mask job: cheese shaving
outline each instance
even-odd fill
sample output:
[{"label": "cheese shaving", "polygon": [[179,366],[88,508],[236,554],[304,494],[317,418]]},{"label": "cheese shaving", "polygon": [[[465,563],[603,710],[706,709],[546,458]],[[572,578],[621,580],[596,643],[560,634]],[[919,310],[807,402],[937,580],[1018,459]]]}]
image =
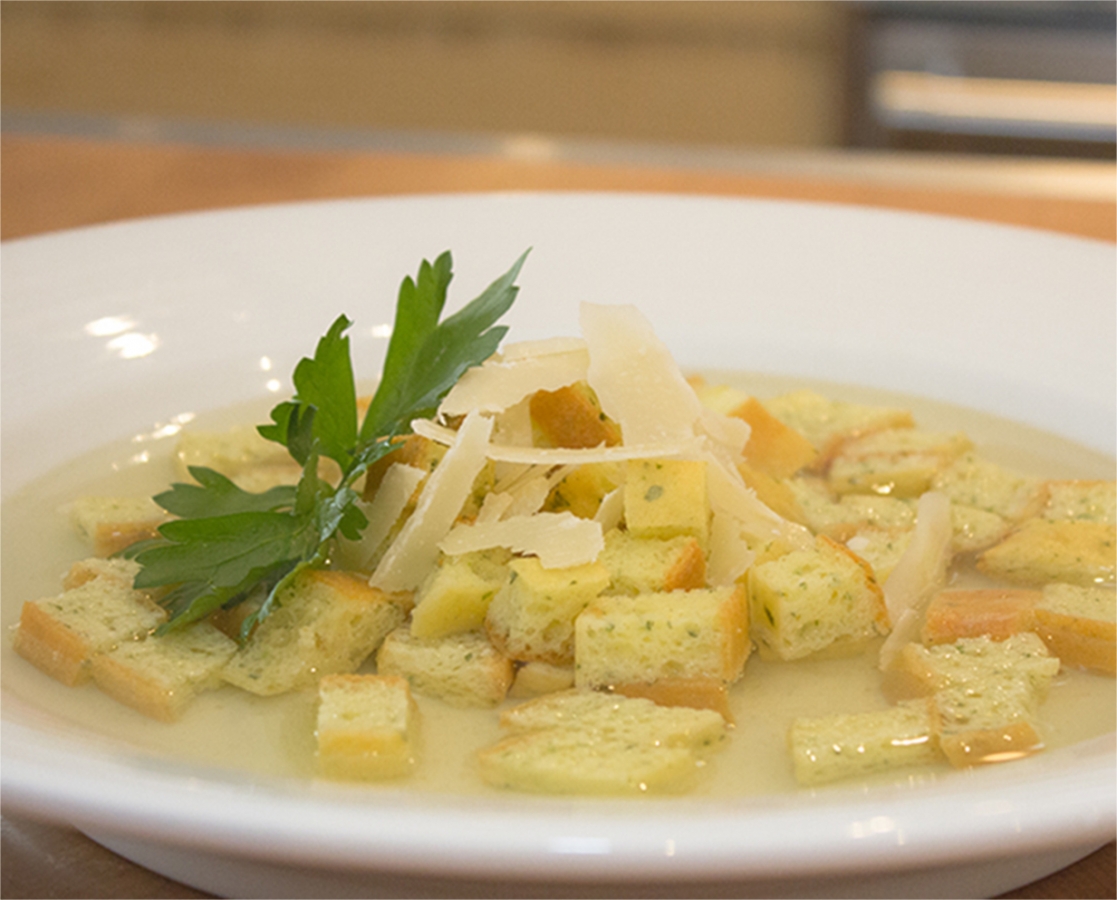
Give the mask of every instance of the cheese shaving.
[{"label": "cheese shaving", "polygon": [[585,303],[580,306],[580,319],[590,358],[587,380],[607,415],[619,424],[625,445],[676,445],[694,437],[694,424],[701,414],[702,406],[694,390],[680,371],[668,348],[655,334],[649,321],[632,305],[608,306]]},{"label": "cheese shaving", "polygon": [[[601,446],[593,448],[545,448],[490,444],[485,451],[488,458],[499,461],[537,465],[573,465],[652,458],[692,458],[701,451],[702,444],[699,438],[692,435],[673,442],[660,442],[648,445],[637,445]],[[410,423],[415,433],[444,445],[452,444],[456,431],[429,420],[419,419]]]},{"label": "cheese shaving", "polygon": [[372,558],[399,518],[416,490],[428,473],[422,469],[396,462],[387,469],[372,501],[361,506],[369,522],[359,540],[346,549],[347,558],[352,559],[354,568],[364,570],[371,562]]},{"label": "cheese shaving", "polygon": [[707,574],[707,579],[713,587],[731,586],[745,573],[755,560],[755,555],[742,535],[740,525],[736,518],[723,512],[715,512],[712,517],[709,540]]},{"label": "cheese shaving", "polygon": [[513,406],[540,390],[553,391],[576,382],[585,380],[589,364],[589,356],[584,346],[576,349],[531,356],[488,360],[479,366],[468,369],[445,397],[438,411],[440,417],[463,415],[471,411],[498,413]]},{"label": "cheese shaving", "polygon": [[567,337],[560,336],[553,338],[515,342],[504,345],[500,353],[500,357],[503,361],[508,362],[530,357],[535,357],[576,352],[588,353],[586,342],[580,338],[571,336]]},{"label": "cheese shaving", "polygon": [[492,427],[492,420],[478,413],[471,413],[465,418],[450,448],[428,479],[421,493],[415,510],[381,560],[369,581],[372,585],[388,592],[416,589],[438,560],[438,544],[448,533],[472,490],[474,480],[485,464],[485,453]]},{"label": "cheese shaving", "polygon": [[460,524],[454,527],[440,543],[440,549],[449,556],[498,547],[504,547],[515,552],[537,556],[543,568],[563,568],[593,562],[605,545],[601,525],[593,520],[581,519],[568,512],[556,513],[538,513],[527,516],[514,516],[495,522]]},{"label": "cheese shaving", "polygon": [[933,595],[944,582],[951,557],[951,545],[953,534],[949,499],[939,492],[925,492],[918,500],[915,526],[910,543],[883,585],[884,599],[893,628],[880,650],[880,669],[887,668],[903,645],[918,639],[923,609]]}]

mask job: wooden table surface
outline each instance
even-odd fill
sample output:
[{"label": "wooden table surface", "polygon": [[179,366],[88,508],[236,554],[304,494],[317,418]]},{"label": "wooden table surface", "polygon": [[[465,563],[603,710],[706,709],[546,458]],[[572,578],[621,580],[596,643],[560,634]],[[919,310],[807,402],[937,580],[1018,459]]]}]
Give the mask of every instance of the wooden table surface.
[{"label": "wooden table surface", "polygon": [[[274,202],[366,196],[506,190],[586,190],[660,192],[823,201],[945,214],[1117,241],[1117,198],[1112,191],[1062,190],[1059,163],[1039,167],[1043,177],[1033,186],[1025,177],[1005,186],[996,167],[983,164],[961,178],[950,162],[912,167],[912,176],[881,177],[871,158],[849,167],[842,158],[834,165],[738,165],[636,164],[541,154],[414,152],[382,150],[314,151],[204,144],[126,141],[41,134],[5,134],[0,140],[0,236],[6,240],[62,229],[140,216]],[[109,852],[70,828],[5,816],[2,825],[2,897],[201,897],[206,895],[153,874]],[[1115,898],[1117,846],[1112,842],[1073,866],[1004,896],[1026,898]]]}]

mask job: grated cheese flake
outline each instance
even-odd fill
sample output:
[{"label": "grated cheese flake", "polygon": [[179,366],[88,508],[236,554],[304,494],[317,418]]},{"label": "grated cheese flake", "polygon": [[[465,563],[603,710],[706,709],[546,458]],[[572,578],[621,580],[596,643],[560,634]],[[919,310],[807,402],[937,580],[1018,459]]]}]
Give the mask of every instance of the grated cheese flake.
[{"label": "grated cheese flake", "polygon": [[375,553],[400,517],[415,491],[427,474],[426,470],[395,462],[387,470],[371,502],[361,506],[369,522],[358,540],[346,549],[347,558],[353,559],[355,568],[362,569],[369,565]]},{"label": "grated cheese flake", "polygon": [[[444,399],[438,410],[440,417],[462,415],[472,411],[497,413],[509,408],[540,390],[553,391],[585,379],[589,363],[588,351],[582,346],[559,351],[488,359],[482,365],[467,369]],[[536,346],[548,342],[531,342]]]},{"label": "grated cheese flake", "polygon": [[625,445],[677,444],[694,438],[694,427],[703,409],[697,395],[680,370],[666,345],[656,336],[649,321],[631,304],[611,306],[583,303],[580,308],[581,327],[589,350],[588,384],[595,392],[604,413],[619,424]]},{"label": "grated cheese flake", "polygon": [[472,490],[474,480],[485,464],[485,451],[492,428],[492,420],[478,413],[470,413],[463,422],[450,448],[427,480],[413,513],[379,563],[370,580],[373,586],[389,592],[416,589],[436,563],[438,556],[438,544],[448,533]]},{"label": "grated cheese flake", "polygon": [[520,553],[537,556],[543,568],[561,568],[594,562],[605,545],[601,525],[593,520],[581,519],[568,512],[554,513],[541,512],[533,515],[513,516],[494,522],[459,524],[440,542],[440,549],[448,555],[458,555],[469,552],[501,547]]},{"label": "grated cheese flake", "polygon": [[920,496],[917,504],[916,523],[910,543],[883,585],[884,599],[893,628],[880,650],[880,668],[887,668],[903,645],[918,639],[924,605],[944,582],[951,557],[951,545],[953,533],[949,499],[942,493],[930,491]]}]

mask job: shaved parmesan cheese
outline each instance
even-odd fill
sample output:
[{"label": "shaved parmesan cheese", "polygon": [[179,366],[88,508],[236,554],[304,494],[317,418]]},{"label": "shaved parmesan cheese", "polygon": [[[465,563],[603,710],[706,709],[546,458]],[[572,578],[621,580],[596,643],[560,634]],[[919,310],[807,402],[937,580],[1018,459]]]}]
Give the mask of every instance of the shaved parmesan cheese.
[{"label": "shaved parmesan cheese", "polygon": [[581,519],[568,512],[509,517],[496,522],[459,524],[440,542],[440,549],[449,556],[497,547],[504,547],[514,552],[535,555],[544,568],[561,568],[593,562],[604,547],[604,540],[601,525],[593,520]]},{"label": "shaved parmesan cheese", "polygon": [[502,360],[507,362],[525,358],[576,352],[588,353],[586,342],[580,338],[571,336],[567,337],[560,337],[546,339],[515,342],[503,346],[500,353]]},{"label": "shaved parmesan cheese", "polygon": [[479,524],[497,521],[502,518],[514,499],[511,494],[503,492],[490,492],[485,496],[475,521]]},{"label": "shaved parmesan cheese", "polygon": [[460,378],[444,399],[438,411],[440,416],[457,416],[473,411],[492,413],[500,412],[541,390],[552,391],[586,379],[590,356],[584,346],[576,349],[531,356],[488,360],[479,366],[468,369]]},{"label": "shaved parmesan cheese", "polygon": [[598,522],[606,532],[619,526],[624,516],[624,488],[621,486],[611,491],[604,496],[593,519]]},{"label": "shaved parmesan cheese", "polygon": [[362,507],[369,522],[359,540],[346,549],[346,558],[352,560],[353,568],[366,571],[376,552],[400,517],[415,491],[427,474],[425,470],[396,462],[387,469],[372,501]]},{"label": "shaved parmesan cheese", "polygon": [[588,383],[595,392],[604,412],[620,425],[625,445],[677,444],[694,437],[694,427],[702,408],[695,391],[686,380],[665,344],[656,336],[649,322],[633,305],[608,306],[583,303],[580,309],[581,326],[589,351]]},{"label": "shaved parmesan cheese", "polygon": [[732,466],[742,458],[744,450],[751,435],[751,428],[747,422],[742,419],[721,414],[704,407],[701,412],[698,424],[699,432],[705,434],[716,447],[720,455],[723,454]]},{"label": "shaved parmesan cheese", "polygon": [[798,548],[806,548],[812,545],[813,539],[807,528],[785,519],[766,506],[742,480],[735,470],[727,470],[715,456],[708,455],[707,474],[711,507],[715,515],[729,516],[736,520],[742,533],[761,541],[776,538],[782,538]]},{"label": "shaved parmesan cheese", "polygon": [[924,606],[944,582],[951,557],[951,545],[953,533],[949,499],[939,492],[926,492],[919,498],[916,514],[916,524],[909,544],[883,585],[885,602],[893,628],[880,650],[880,669],[887,668],[904,645],[918,639]]},{"label": "shaved parmesan cheese", "polygon": [[448,533],[473,488],[474,480],[485,464],[485,453],[492,427],[492,420],[477,413],[472,413],[465,418],[450,448],[428,479],[421,493],[415,510],[381,560],[369,582],[386,592],[416,589],[436,563],[438,556],[438,544]]},{"label": "shaved parmesan cheese", "polygon": [[755,555],[742,535],[739,523],[735,517],[723,513],[715,512],[712,517],[709,540],[707,571],[707,578],[712,586],[717,587],[732,585],[745,573],[755,560]]},{"label": "shaved parmesan cheese", "polygon": [[[537,465],[572,465],[651,458],[694,458],[702,449],[701,440],[693,435],[674,442],[661,442],[651,445],[628,445],[588,448],[541,448],[490,444],[486,451],[488,458],[499,461]],[[416,419],[411,424],[415,433],[444,445],[450,445],[454,439],[455,431],[430,420]]]}]

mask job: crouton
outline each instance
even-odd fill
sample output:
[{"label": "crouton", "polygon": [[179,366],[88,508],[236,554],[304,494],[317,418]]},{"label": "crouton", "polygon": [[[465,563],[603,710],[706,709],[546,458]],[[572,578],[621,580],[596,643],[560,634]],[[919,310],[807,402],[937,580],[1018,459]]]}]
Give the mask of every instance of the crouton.
[{"label": "crouton", "polygon": [[818,453],[813,468],[822,469],[846,442],[860,436],[887,428],[902,428],[913,427],[914,423],[910,410],[871,406],[829,399],[813,391],[804,389],[769,399],[764,403],[767,410],[780,421],[804,435]]},{"label": "crouton", "polygon": [[124,642],[91,660],[92,679],[103,692],[149,717],[166,722],[178,720],[197,694],[221,685],[221,669],[237,650],[237,643],[207,622],[198,622],[179,631]]},{"label": "crouton", "polygon": [[989,576],[1020,584],[1031,585],[1059,582],[1090,586],[1113,583],[1117,566],[1117,529],[1112,525],[1096,521],[1030,519],[1000,542],[982,553],[977,560],[977,568]]},{"label": "crouton", "polygon": [[363,579],[342,572],[308,569],[301,572],[277,594],[277,607],[257,628],[246,645],[235,654],[223,671],[224,680],[255,694],[272,695],[315,685],[322,675],[354,672],[378,647],[387,634],[402,624],[411,606],[411,594],[389,594],[372,587]]},{"label": "crouton", "polygon": [[491,601],[508,580],[509,570],[496,552],[478,551],[447,558],[426,580],[417,593],[410,628],[411,636],[421,639],[431,639],[458,633],[473,631],[482,627]]},{"label": "crouton", "polygon": [[982,551],[1002,540],[1008,533],[1012,526],[1009,521],[1000,515],[980,508],[962,505],[952,501],[950,510],[952,529],[952,551],[956,554],[970,554]]},{"label": "crouton", "polygon": [[986,459],[974,451],[967,451],[934,475],[930,489],[944,494],[955,504],[996,514],[1010,523],[1018,522],[1039,512],[1046,498],[1046,490],[1042,480],[1016,472]]},{"label": "crouton", "polygon": [[621,443],[620,427],[604,414],[592,390],[586,383],[582,382],[552,391],[538,391],[532,395],[529,407],[533,426],[543,446],[575,448],[589,448],[601,445],[612,446]]},{"label": "crouton", "polygon": [[889,623],[882,591],[867,563],[848,549],[821,535],[810,549],[796,550],[752,568],[748,576],[751,633],[763,658],[799,659],[829,648],[855,647],[867,640],[888,633]]},{"label": "crouton", "polygon": [[158,535],[158,527],[169,519],[168,514],[149,497],[119,497],[89,496],[77,499],[71,507],[71,521],[79,535],[90,547],[95,556],[108,557],[139,541],[153,538]]},{"label": "crouton", "polygon": [[906,701],[887,709],[868,712],[795,719],[789,731],[789,744],[796,780],[801,785],[814,786],[903,767],[932,764],[942,759],[941,754],[933,733],[932,710],[928,699]]},{"label": "crouton", "polygon": [[626,697],[647,699],[661,706],[683,706],[698,709],[708,709],[719,713],[728,724],[733,724],[733,717],[729,702],[728,687],[721,678],[707,677],[665,677],[650,683],[645,682],[617,684],[612,686],[612,692]]},{"label": "crouton", "polygon": [[750,397],[726,414],[743,420],[749,424],[751,431],[749,440],[744,449],[744,458],[750,466],[774,478],[786,478],[813,464],[819,452],[803,434],[779,420],[756,398]]},{"label": "crouton", "polygon": [[798,520],[817,534],[824,534],[839,542],[844,542],[857,532],[870,527],[885,529],[906,529],[914,526],[915,510],[911,501],[889,496],[870,494],[849,494],[840,496],[834,493],[822,479],[811,477],[797,477],[784,482],[794,496],[802,512],[802,518]]},{"label": "crouton", "polygon": [[500,720],[511,736],[480,752],[478,757],[483,780],[494,786],[535,793],[566,794],[634,794],[676,792],[690,785],[709,754],[720,747],[725,739],[725,723],[721,716],[709,710],[661,707],[645,699],[633,699],[585,691],[572,691],[546,696],[506,711]]},{"label": "crouton", "polygon": [[1042,514],[1046,520],[1072,520],[1097,522],[1113,525],[1117,522],[1117,482],[1092,480],[1047,481],[1047,502]]},{"label": "crouton", "polygon": [[1052,584],[1044,587],[1035,608],[1035,630],[1053,654],[1059,657],[1063,665],[1084,667],[1113,676],[1117,672],[1117,596],[1113,589],[1061,584]]},{"label": "crouton", "polygon": [[1059,660],[1049,654],[1043,642],[1035,635],[1027,631],[997,642],[989,637],[967,638],[927,648],[914,643],[901,648],[888,675],[891,692],[931,697],[933,729],[939,746],[950,764],[957,767],[1004,761],[1042,749],[1043,743],[1036,720],[1036,709],[1048,692],[1050,682],[1059,669]]},{"label": "crouton", "polygon": [[317,716],[317,759],[319,771],[328,778],[348,780],[378,780],[402,777],[416,767],[420,724],[418,711],[406,680],[396,676],[335,674],[322,677],[319,686],[319,704]]},{"label": "crouton", "polygon": [[577,617],[575,647],[575,684],[579,687],[603,687],[621,684],[652,683],[665,678],[713,678],[728,684],[739,678],[750,651],[746,590],[741,586],[623,596],[601,596]]},{"label": "crouton", "polygon": [[968,438],[960,433],[950,434],[924,431],[911,428],[893,428],[883,430],[846,442],[832,461],[828,471],[828,483],[838,493],[872,493],[901,498],[916,498],[930,489],[934,476],[972,446]]},{"label": "crouton", "polygon": [[510,660],[498,653],[485,636],[479,632],[457,633],[429,639],[417,639],[405,626],[387,635],[377,652],[377,672],[383,675],[396,675],[406,678],[415,693],[435,697],[457,707],[494,707],[503,700],[513,680],[513,668]]},{"label": "crouton", "polygon": [[847,548],[868,563],[878,584],[883,585],[910,544],[914,533],[914,527],[904,528],[882,528],[869,526],[862,528],[846,541]]},{"label": "crouton", "polygon": [[17,652],[51,677],[69,686],[85,683],[91,678],[91,659],[122,643],[145,637],[166,620],[166,613],[145,594],[132,588],[130,578],[122,576],[125,571],[134,572],[138,567],[133,563],[113,561],[119,565],[86,567],[88,572],[101,568],[104,573],[87,578],[55,597],[25,602],[13,638],[13,647]]},{"label": "crouton", "polygon": [[610,583],[609,570],[599,562],[570,567],[545,569],[536,557],[523,557],[509,562],[510,579],[491,602],[485,620],[485,630],[495,647],[512,660],[547,662],[557,665],[572,664],[574,657],[574,620]]},{"label": "crouton", "polygon": [[1035,607],[1041,596],[1039,591],[1020,589],[977,589],[973,590],[947,590],[938,592],[928,604],[921,637],[925,644],[949,643],[961,638],[987,636],[994,640],[1003,640],[1014,634],[1032,630],[1035,623]]},{"label": "crouton", "polygon": [[642,593],[693,589],[705,586],[706,558],[696,538],[681,536],[665,540],[635,537],[624,531],[614,529],[605,534],[605,546],[597,559],[610,573],[609,593],[632,595]]},{"label": "crouton", "polygon": [[624,490],[625,523],[629,532],[636,537],[666,539],[682,535],[697,538],[702,546],[706,546],[709,537],[710,513],[706,466],[705,462],[689,460],[640,459],[627,462]]},{"label": "crouton", "polygon": [[738,462],[737,467],[738,471],[745,483],[756,495],[760,502],[782,517],[791,521],[805,524],[805,516],[792,489],[787,481],[773,477],[751,466],[745,462]]}]

